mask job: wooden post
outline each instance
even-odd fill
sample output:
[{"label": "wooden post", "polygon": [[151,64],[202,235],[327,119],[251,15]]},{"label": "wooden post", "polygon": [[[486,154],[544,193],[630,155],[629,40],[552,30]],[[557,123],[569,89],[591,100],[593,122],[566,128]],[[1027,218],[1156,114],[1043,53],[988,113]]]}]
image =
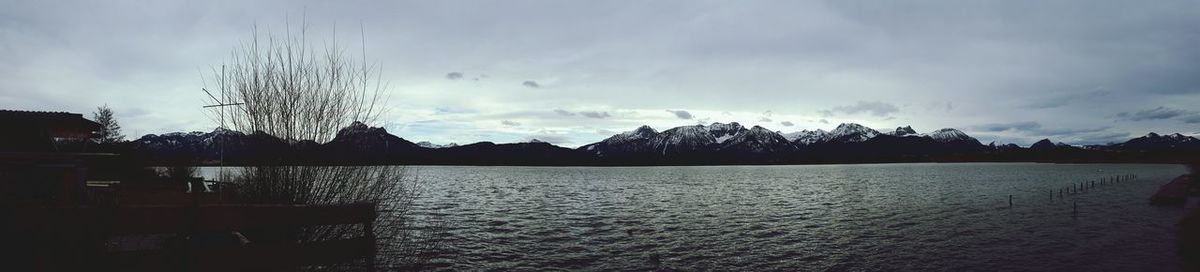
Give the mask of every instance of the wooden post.
[{"label": "wooden post", "polygon": [[[376,247],[375,242],[372,242],[373,248],[371,253],[366,257],[366,261],[367,271],[376,271],[376,255],[378,254],[377,249],[373,249]],[[375,240],[374,225],[373,219],[363,223],[364,231],[364,237],[367,239]]]},{"label": "wooden post", "polygon": [[1059,196],[1060,200],[1063,199],[1063,190],[1061,187],[1059,190]]},{"label": "wooden post", "polygon": [[1009,195],[1009,208],[1013,207],[1012,206],[1012,199],[1013,199],[1012,195]]}]

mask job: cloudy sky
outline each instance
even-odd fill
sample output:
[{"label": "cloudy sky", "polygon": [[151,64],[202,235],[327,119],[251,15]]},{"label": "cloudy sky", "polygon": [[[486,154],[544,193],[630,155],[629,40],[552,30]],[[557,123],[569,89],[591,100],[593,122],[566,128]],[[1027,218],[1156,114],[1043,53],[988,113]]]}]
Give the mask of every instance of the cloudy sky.
[{"label": "cloudy sky", "polygon": [[226,61],[233,46],[250,38],[251,25],[280,32],[288,21],[307,20],[312,43],[319,48],[334,38],[381,64],[389,88],[388,113],[378,125],[408,140],[439,143],[512,142],[535,138],[572,148],[645,124],[661,130],[680,125],[733,121],[788,132],[804,129],[831,129],[841,122],[857,122],[883,131],[910,124],[921,133],[944,127],[956,127],[982,140],[1028,144],[1044,137],[1077,145],[1118,141],[1150,132],[1196,134],[1200,127],[1200,1],[820,1],[511,1],[333,2],[152,1],[0,1],[0,109],[90,112],[103,103],[114,108],[128,135],[212,129],[217,125],[203,114],[202,73]]}]

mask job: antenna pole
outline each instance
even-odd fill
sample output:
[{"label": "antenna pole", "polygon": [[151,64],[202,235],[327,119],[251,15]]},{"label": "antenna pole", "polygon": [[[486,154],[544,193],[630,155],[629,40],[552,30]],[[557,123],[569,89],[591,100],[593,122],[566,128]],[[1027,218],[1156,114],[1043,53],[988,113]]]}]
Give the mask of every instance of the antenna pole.
[{"label": "antenna pole", "polygon": [[[226,103],[220,100],[205,88],[201,89],[217,104],[201,106],[204,108],[217,108],[219,117],[220,129],[228,130],[225,126],[224,117],[224,108],[230,106],[237,106],[245,104],[241,102],[230,103]],[[224,152],[224,143],[218,135],[215,140],[218,146],[219,152],[219,159],[220,161],[218,175],[217,193],[218,201],[222,201],[222,184],[224,181],[225,161]],[[224,84],[223,80],[224,76],[224,65],[222,68],[222,84]],[[193,189],[193,193],[198,193],[199,188]],[[224,97],[224,92],[222,92],[222,97]]]}]

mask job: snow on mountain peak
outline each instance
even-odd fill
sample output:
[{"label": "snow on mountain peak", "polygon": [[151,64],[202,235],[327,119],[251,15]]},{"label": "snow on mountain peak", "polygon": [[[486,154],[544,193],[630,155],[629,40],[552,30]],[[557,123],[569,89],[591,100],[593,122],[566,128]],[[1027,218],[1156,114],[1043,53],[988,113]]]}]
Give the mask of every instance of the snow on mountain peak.
[{"label": "snow on mountain peak", "polygon": [[910,126],[905,126],[903,127],[897,127],[896,130],[888,133],[887,134],[894,136],[900,137],[909,136],[919,136],[915,130]]},{"label": "snow on mountain peak", "polygon": [[606,140],[607,141],[611,140],[617,142],[625,142],[637,139],[649,139],[656,136],[660,133],[649,126],[643,125],[634,130],[621,133],[622,134],[615,135]]},{"label": "snow on mountain peak", "polygon": [[929,134],[928,136],[936,141],[944,143],[946,142],[968,140],[974,139],[962,131],[956,129],[950,128],[944,128],[935,131]]},{"label": "snow on mountain peak", "polygon": [[447,148],[459,146],[455,143],[450,143],[442,145],[443,144],[435,144],[428,141],[422,141],[415,144],[419,145],[418,146],[426,148]]},{"label": "snow on mountain peak", "polygon": [[654,139],[654,149],[659,150],[664,154],[674,152],[694,150],[699,150],[706,146],[716,143],[716,139],[708,129],[708,128],[702,125],[686,126],[676,127],[662,132],[659,136]]},{"label": "snow on mountain peak", "polygon": [[631,132],[638,134],[653,134],[657,133],[657,131],[651,127],[647,125],[643,125],[632,131]]},{"label": "snow on mountain peak", "polygon": [[755,126],[750,129],[745,131],[722,143],[723,149],[736,150],[744,152],[752,152],[754,153],[788,151],[794,150],[795,146],[787,139],[779,133],[769,130],[760,126]]},{"label": "snow on mountain peak", "polygon": [[1175,144],[1198,142],[1200,142],[1200,139],[1190,136],[1185,135],[1178,133],[1163,135],[1152,132],[1145,136],[1129,140],[1132,141],[1138,140],[1141,141],[1150,141],[1165,142]]},{"label": "snow on mountain peak", "polygon": [[713,123],[706,128],[714,138],[717,143],[722,143],[728,140],[745,131],[746,131],[745,127],[736,122],[732,122],[727,124],[719,123]]},{"label": "snow on mountain peak", "polygon": [[785,134],[783,134],[784,138],[790,141],[799,145],[807,145],[815,143],[826,139],[829,133],[821,129],[815,130],[802,130],[802,131]]},{"label": "snow on mountain peak", "polygon": [[855,123],[843,123],[830,132],[828,137],[826,140],[831,141],[835,141],[847,143],[858,142],[863,142],[882,134],[875,130]]}]

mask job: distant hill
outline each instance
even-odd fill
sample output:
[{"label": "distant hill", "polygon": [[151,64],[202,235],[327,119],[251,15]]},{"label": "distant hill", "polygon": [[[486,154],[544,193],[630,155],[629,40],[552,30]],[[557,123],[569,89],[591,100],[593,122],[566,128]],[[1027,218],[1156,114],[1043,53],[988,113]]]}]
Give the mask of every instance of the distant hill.
[{"label": "distant hill", "polygon": [[660,132],[648,126],[642,126],[575,149],[561,147],[537,140],[521,143],[501,143],[483,142],[461,145],[454,144],[436,145],[426,142],[415,143],[389,133],[385,129],[356,122],[339,131],[334,139],[326,143],[285,140],[260,132],[250,134],[219,128],[211,132],[151,134],[125,144],[120,150],[131,157],[153,164],[216,164],[222,161],[229,165],[264,163],[280,164],[433,164],[496,165],[692,165],[715,164],[796,164],[819,163],[1010,161],[1056,162],[1180,162],[1192,160],[1192,155],[1200,151],[1200,139],[1179,134],[1161,135],[1152,133],[1121,143],[1076,147],[1044,139],[1027,148],[1011,144],[984,144],[960,130],[946,127],[921,134],[909,125],[884,132],[854,123],[840,124],[831,131],[817,130],[783,134],[757,126],[747,128],[735,122],[675,127]]}]

